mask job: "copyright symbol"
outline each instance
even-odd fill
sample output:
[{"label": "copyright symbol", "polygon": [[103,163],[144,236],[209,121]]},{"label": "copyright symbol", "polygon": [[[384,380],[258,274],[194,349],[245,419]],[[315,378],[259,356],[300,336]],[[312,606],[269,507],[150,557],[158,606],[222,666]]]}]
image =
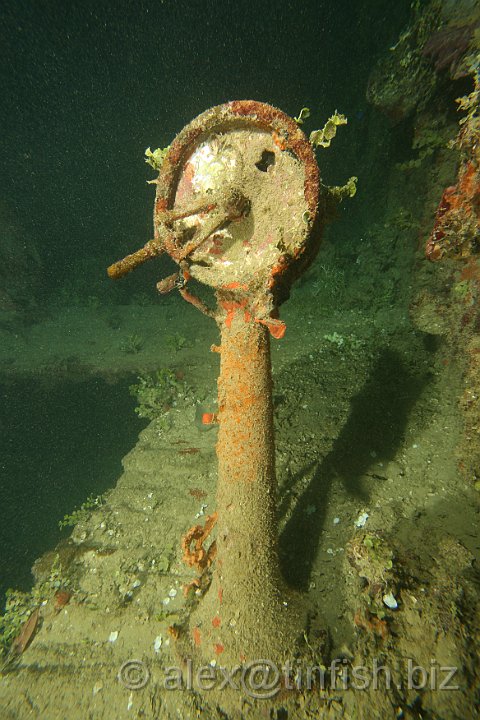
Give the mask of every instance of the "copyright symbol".
[{"label": "copyright symbol", "polygon": [[126,660],[120,668],[118,674],[118,679],[127,689],[134,690],[138,690],[145,687],[148,682],[150,675],[148,668],[141,660]]},{"label": "copyright symbol", "polygon": [[244,691],[249,697],[256,699],[269,699],[274,697],[280,690],[279,680],[280,676],[279,670],[275,664],[268,660],[262,659],[249,662],[242,667],[241,684]]}]

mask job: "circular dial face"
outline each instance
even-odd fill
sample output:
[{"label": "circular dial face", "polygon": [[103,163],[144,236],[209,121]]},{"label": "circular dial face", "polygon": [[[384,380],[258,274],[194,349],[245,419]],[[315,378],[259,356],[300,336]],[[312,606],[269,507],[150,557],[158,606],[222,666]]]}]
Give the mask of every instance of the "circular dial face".
[{"label": "circular dial face", "polygon": [[172,210],[178,219],[172,223],[177,245],[195,248],[187,256],[190,274],[196,279],[215,288],[232,286],[236,283],[257,284],[269,276],[281,257],[294,256],[296,249],[302,245],[309,230],[309,214],[304,192],[305,180],[305,166],[284,144],[275,133],[239,122],[238,127],[231,127],[224,132],[210,132],[201,137],[184,162],[176,185]]}]

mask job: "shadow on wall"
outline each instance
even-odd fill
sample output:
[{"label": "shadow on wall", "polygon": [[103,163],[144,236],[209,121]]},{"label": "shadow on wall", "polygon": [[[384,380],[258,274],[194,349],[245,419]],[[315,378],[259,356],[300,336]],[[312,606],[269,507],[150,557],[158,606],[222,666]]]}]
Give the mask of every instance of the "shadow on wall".
[{"label": "shadow on wall", "polygon": [[[349,417],[336,440],[331,451],[316,467],[313,463],[301,470],[301,476],[314,472],[310,483],[297,502],[295,508],[280,537],[280,555],[282,559],[282,569],[287,582],[298,589],[307,590],[321,535],[323,529],[329,494],[333,480],[342,482],[349,494],[367,503],[369,498],[362,486],[362,477],[372,463],[371,452],[373,448],[382,461],[392,460],[403,440],[410,412],[428,381],[428,376],[414,376],[405,367],[400,354],[386,349],[375,362],[368,380],[360,392],[352,399]],[[302,563],[291,562],[292,548],[296,549],[293,556],[302,558]],[[315,514],[309,514],[308,510],[312,505],[319,509]],[[298,482],[298,477],[294,477],[292,483]]]}]

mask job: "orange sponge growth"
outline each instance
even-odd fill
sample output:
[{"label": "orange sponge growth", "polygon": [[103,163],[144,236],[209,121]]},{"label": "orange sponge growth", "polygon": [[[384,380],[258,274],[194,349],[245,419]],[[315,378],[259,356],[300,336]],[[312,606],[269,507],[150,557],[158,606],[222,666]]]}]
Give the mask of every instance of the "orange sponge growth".
[{"label": "orange sponge growth", "polygon": [[480,174],[479,169],[471,160],[467,160],[460,167],[457,184],[445,189],[436,213],[434,228],[426,246],[426,256],[428,260],[436,261],[444,257],[464,258],[469,257],[480,250]]}]

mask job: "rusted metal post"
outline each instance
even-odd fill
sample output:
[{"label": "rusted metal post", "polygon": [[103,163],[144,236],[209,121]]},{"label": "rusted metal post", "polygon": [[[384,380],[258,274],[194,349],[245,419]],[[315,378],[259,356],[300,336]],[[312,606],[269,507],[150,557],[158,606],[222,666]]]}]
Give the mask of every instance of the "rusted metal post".
[{"label": "rusted metal post", "polygon": [[[168,150],[158,178],[154,215],[154,252],[167,252],[177,263],[181,271],[158,284],[161,293],[177,287],[183,298],[216,320],[221,333],[221,363],[218,384],[218,482],[216,510],[203,526],[193,526],[183,538],[184,560],[203,574],[201,580],[193,584],[200,596],[183,639],[183,653],[230,666],[263,658],[276,663],[287,657],[304,624],[281,577],[277,545],[276,486],[270,348],[270,335],[281,339],[286,327],[278,318],[278,307],[288,296],[290,285],[316,255],[324,217],[319,175],[313,148],[295,121],[274,107],[253,101],[235,101],[206,111],[181,131]],[[184,286],[191,277],[215,289],[218,307],[209,309]],[[148,243],[145,250],[110,268],[110,275],[121,274],[143,260],[150,250]],[[212,531],[217,537],[206,549]]]},{"label": "rusted metal post", "polygon": [[219,322],[221,330],[221,361],[218,385],[219,428],[217,447],[218,464],[216,557],[211,586],[191,618],[190,632],[204,659],[217,659],[221,663],[235,664],[260,658],[278,661],[291,647],[301,627],[280,574],[277,547],[276,489],[270,348],[269,332],[264,325],[249,321],[242,309],[232,314],[225,314]]}]

